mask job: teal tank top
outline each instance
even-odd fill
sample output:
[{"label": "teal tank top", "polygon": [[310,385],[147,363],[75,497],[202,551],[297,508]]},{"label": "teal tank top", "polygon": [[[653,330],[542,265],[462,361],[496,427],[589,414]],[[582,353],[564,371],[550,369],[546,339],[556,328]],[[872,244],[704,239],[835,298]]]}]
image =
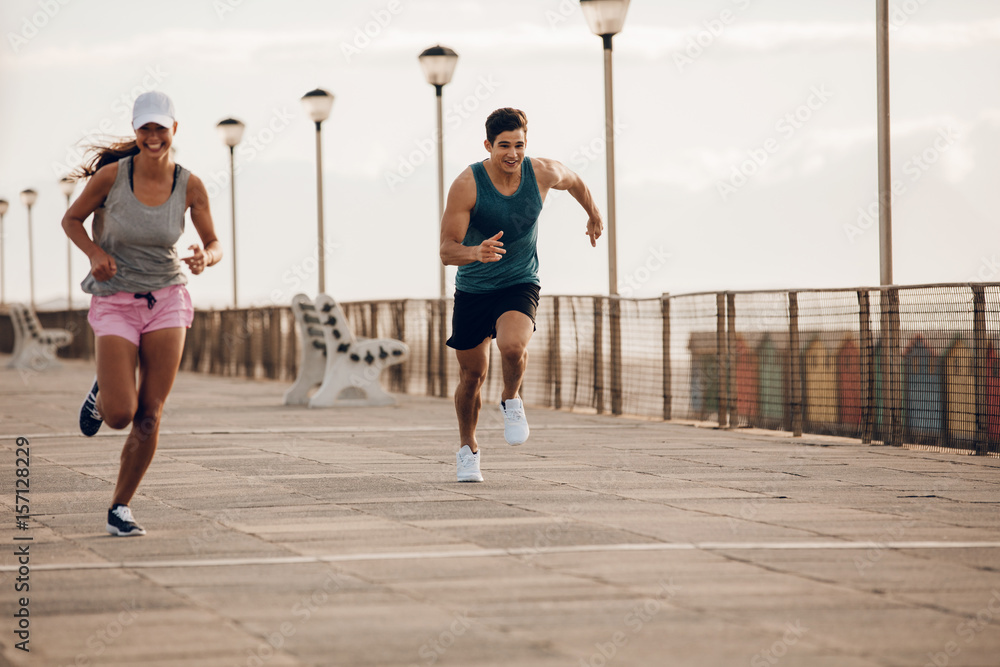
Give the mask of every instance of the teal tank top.
[{"label": "teal tank top", "polygon": [[530,158],[526,156],[522,162],[520,184],[514,194],[508,196],[500,193],[493,184],[483,164],[478,162],[471,165],[477,188],[476,202],[471,212],[470,223],[463,242],[464,246],[476,246],[501,231],[505,232],[500,240],[506,253],[500,261],[488,263],[476,262],[458,267],[456,289],[470,293],[484,293],[523,283],[539,285],[537,251],[537,222],[542,209],[542,202]]}]

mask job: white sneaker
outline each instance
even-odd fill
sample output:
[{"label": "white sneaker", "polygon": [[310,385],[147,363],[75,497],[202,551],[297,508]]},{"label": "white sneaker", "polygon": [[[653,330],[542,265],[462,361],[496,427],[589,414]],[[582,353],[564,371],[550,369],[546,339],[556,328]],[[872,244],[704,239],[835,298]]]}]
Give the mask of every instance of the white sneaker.
[{"label": "white sneaker", "polygon": [[479,452],[473,453],[468,445],[464,445],[457,453],[457,478],[459,482],[482,482],[483,478],[480,471],[480,459]]},{"label": "white sneaker", "polygon": [[529,429],[521,399],[508,399],[500,404],[500,408],[504,418],[504,434],[506,442],[511,445],[519,445],[524,443],[528,439],[529,433]]}]

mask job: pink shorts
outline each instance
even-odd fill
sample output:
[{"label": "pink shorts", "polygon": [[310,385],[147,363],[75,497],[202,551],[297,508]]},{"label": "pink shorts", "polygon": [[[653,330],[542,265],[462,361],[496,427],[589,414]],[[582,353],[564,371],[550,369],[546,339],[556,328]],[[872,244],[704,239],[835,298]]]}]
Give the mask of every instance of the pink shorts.
[{"label": "pink shorts", "polygon": [[182,327],[189,328],[193,320],[194,311],[189,294],[184,285],[177,284],[151,292],[153,299],[127,292],[121,292],[106,296],[92,296],[88,319],[96,337],[112,335],[124,338],[139,347],[141,334],[162,329]]}]

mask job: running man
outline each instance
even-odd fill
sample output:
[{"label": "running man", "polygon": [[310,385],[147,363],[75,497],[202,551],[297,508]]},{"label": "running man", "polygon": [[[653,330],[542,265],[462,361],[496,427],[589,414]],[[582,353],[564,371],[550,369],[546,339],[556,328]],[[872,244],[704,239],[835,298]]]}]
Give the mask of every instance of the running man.
[{"label": "running man", "polygon": [[532,335],[539,296],[538,260],[536,250],[537,222],[549,189],[568,190],[588,214],[586,233],[594,247],[604,228],[600,213],[583,179],[556,160],[526,157],[527,118],[521,110],[504,107],[488,115],[484,145],[490,157],[465,169],[451,186],[441,225],[440,258],[445,265],[458,265],[451,338],[446,343],[455,350],[461,374],[454,398],[460,433],[460,447],[457,454],[457,474],[459,482],[482,482],[476,430],[482,402],[480,391],[487,374],[491,339],[495,337],[502,358],[503,386],[500,407],[504,420],[505,441],[514,446],[527,441],[529,429],[519,391],[527,364],[527,346]]}]

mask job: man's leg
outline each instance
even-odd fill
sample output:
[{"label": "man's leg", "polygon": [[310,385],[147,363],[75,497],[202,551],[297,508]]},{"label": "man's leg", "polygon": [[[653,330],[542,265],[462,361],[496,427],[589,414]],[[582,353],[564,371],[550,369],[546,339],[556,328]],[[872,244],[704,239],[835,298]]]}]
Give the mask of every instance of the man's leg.
[{"label": "man's leg", "polygon": [[531,338],[534,328],[533,322],[529,316],[519,311],[509,311],[502,314],[498,319],[496,325],[497,336],[496,338],[502,362],[503,376],[503,389],[501,399],[504,401],[519,397],[519,391],[527,365],[527,346]]},{"label": "man's leg", "polygon": [[480,391],[488,371],[490,338],[486,338],[479,346],[468,350],[457,350],[456,355],[460,369],[459,381],[455,394],[455,404],[460,434],[460,447],[468,445],[473,453],[478,451],[476,432],[482,402]]},{"label": "man's leg", "polygon": [[518,311],[508,311],[501,315],[496,324],[498,347],[501,355],[504,384],[500,408],[504,418],[504,436],[507,443],[513,445],[523,444],[527,439],[530,432],[519,393],[527,362],[527,346],[533,332],[534,326],[530,316]]}]

